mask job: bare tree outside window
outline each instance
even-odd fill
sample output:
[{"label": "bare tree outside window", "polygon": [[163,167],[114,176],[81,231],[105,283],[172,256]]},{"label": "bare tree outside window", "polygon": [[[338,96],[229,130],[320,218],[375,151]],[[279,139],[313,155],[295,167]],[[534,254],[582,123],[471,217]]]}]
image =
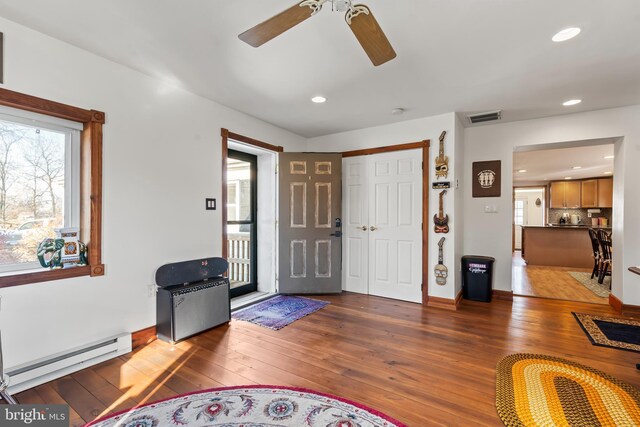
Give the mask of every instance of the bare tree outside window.
[{"label": "bare tree outside window", "polygon": [[56,228],[64,227],[65,162],[66,134],[55,130],[38,128],[8,121],[0,120],[0,265],[18,264],[36,261],[36,250],[38,243],[47,237],[54,237]]}]

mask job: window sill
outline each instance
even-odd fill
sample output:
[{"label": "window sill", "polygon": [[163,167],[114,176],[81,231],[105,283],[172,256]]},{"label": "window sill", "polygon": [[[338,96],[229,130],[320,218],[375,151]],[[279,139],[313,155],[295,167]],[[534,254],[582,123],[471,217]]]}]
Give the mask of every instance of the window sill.
[{"label": "window sill", "polygon": [[0,288],[16,286],[50,281],[91,275],[92,271],[91,266],[87,266],[67,268],[68,269],[41,270],[26,272],[8,273],[5,275],[0,276]]}]

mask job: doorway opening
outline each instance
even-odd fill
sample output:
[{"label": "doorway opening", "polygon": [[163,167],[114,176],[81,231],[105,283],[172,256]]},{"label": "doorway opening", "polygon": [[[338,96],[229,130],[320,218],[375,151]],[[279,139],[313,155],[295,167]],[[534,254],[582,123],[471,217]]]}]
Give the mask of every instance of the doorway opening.
[{"label": "doorway opening", "polygon": [[231,289],[231,298],[257,291],[257,156],[235,150],[229,149],[227,153],[227,199],[226,203],[227,217],[226,229],[228,242],[228,256],[229,268],[228,273]]},{"label": "doorway opening", "polygon": [[514,227],[514,251],[522,251],[522,231],[524,226],[544,226],[546,217],[546,205],[545,200],[546,188],[542,186],[540,187],[514,187],[513,221]]},{"label": "doorway opening", "polygon": [[[235,310],[269,297],[277,291],[276,277],[277,255],[277,204],[278,196],[276,183],[277,155],[284,148],[231,132],[226,129],[221,129],[222,207],[222,257],[228,259],[230,266],[228,273],[232,286],[231,295],[231,309]],[[249,169],[254,169],[248,175],[253,177],[249,199],[253,201],[248,205],[246,201],[248,184],[241,182],[247,179],[246,163],[250,163]],[[236,167],[245,172],[233,172]],[[251,215],[247,216],[247,211],[251,211]],[[240,182],[231,184],[232,180]]]},{"label": "doorway opening", "polygon": [[611,253],[606,247],[611,241],[611,221],[613,216],[614,145],[618,138],[599,139],[516,147],[513,159],[513,238],[512,287],[514,295],[529,296],[602,304],[608,304],[611,287]]}]

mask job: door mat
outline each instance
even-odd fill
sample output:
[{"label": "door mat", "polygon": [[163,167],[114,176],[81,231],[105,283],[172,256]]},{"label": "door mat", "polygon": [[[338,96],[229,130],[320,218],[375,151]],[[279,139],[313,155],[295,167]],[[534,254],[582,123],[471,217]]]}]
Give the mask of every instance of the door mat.
[{"label": "door mat", "polygon": [[277,296],[237,311],[231,314],[233,319],[246,321],[275,330],[279,330],[285,326],[326,306],[330,302],[295,296],[279,295]]},{"label": "door mat", "polygon": [[571,276],[596,295],[600,297],[608,297],[610,293],[611,280],[611,276],[606,276],[604,280],[603,284],[598,283],[598,279],[595,275],[593,279],[591,279],[591,273],[587,272],[568,272]]},{"label": "door mat", "polygon": [[513,354],[502,359],[497,366],[496,408],[500,417],[506,427],[553,426],[633,426],[640,425],[640,390],[597,370],[568,360],[544,355],[528,354]]},{"label": "door mat", "polygon": [[574,316],[590,340],[594,345],[621,349],[631,351],[640,352],[640,321],[630,319],[593,315],[573,312]]}]

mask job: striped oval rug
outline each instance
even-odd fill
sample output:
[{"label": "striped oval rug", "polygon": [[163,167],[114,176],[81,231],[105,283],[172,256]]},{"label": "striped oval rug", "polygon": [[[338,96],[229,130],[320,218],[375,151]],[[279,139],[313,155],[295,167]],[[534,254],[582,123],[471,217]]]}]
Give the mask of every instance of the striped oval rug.
[{"label": "striped oval rug", "polygon": [[527,354],[513,354],[500,361],[497,367],[496,403],[498,414],[507,427],[560,426],[640,426],[640,391],[634,387],[592,368],[563,359],[543,355]]}]

